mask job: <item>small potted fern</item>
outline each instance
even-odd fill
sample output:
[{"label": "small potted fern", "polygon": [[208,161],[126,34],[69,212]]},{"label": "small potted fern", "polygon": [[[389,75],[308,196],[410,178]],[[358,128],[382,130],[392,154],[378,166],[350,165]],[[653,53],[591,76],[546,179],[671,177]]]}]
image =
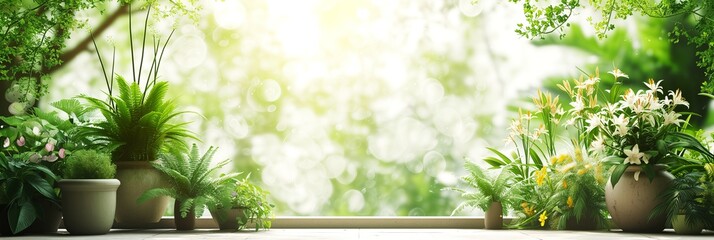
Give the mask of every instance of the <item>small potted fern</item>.
[{"label": "small potted fern", "polygon": [[220,230],[243,230],[250,226],[254,227],[256,232],[261,229],[270,229],[273,215],[272,211],[273,205],[269,203],[267,197],[269,193],[258,186],[248,182],[249,176],[247,177],[241,180],[234,180],[221,185],[216,193],[217,195],[207,205],[213,218],[218,224]]},{"label": "small potted fern", "polygon": [[[88,96],[81,96],[90,108],[99,111],[104,118],[102,121],[91,123],[85,129],[85,134],[95,137],[95,144],[103,146],[110,151],[112,160],[117,166],[116,176],[122,183],[118,190],[116,221],[120,223],[138,224],[158,222],[162,217],[169,202],[169,197],[161,197],[139,204],[136,199],[148,189],[161,187],[166,184],[161,174],[152,167],[151,162],[155,161],[160,151],[170,145],[186,145],[183,141],[187,138],[195,138],[192,133],[185,128],[186,122],[175,122],[175,119],[183,113],[176,110],[172,101],[165,99],[169,84],[157,79],[161,60],[171,35],[169,35],[159,52],[161,42],[155,39],[152,58],[149,65],[143,63],[145,41],[142,45],[140,61],[134,62],[134,50],[131,46],[132,62],[133,75],[129,80],[114,72],[114,65],[111,66],[111,73],[107,73],[101,54],[97,49],[97,55],[103,71],[108,94],[106,101]],[[146,26],[151,9],[149,5],[144,25]],[[132,39],[131,16],[130,17],[130,39]],[[148,34],[145,26],[144,35]]]},{"label": "small potted fern", "polygon": [[467,161],[464,166],[470,175],[462,177],[462,181],[472,188],[478,190],[473,192],[459,188],[449,188],[447,189],[459,192],[464,200],[456,208],[452,213],[452,216],[467,207],[477,207],[485,212],[484,225],[485,229],[501,229],[503,225],[503,220],[504,206],[508,206],[512,205],[516,198],[510,191],[513,180],[511,172],[502,170],[495,178],[486,174],[482,168],[473,162]]},{"label": "small potted fern", "polygon": [[65,160],[64,171],[64,178],[58,182],[62,195],[63,218],[65,227],[70,234],[88,235],[105,234],[110,230],[114,221],[116,204],[116,191],[120,184],[119,180],[113,179],[116,169],[108,154],[94,150],[77,150]]},{"label": "small potted fern", "polygon": [[195,220],[196,216],[201,216],[207,202],[212,201],[219,186],[223,185],[227,182],[236,177],[239,173],[224,174],[216,178],[210,176],[222,167],[229,163],[229,160],[225,160],[212,167],[209,166],[217,148],[211,147],[201,156],[195,143],[187,154],[183,148],[177,147],[173,148],[166,152],[161,154],[161,161],[158,163],[152,163],[154,167],[164,174],[169,183],[169,187],[151,189],[142,194],[138,201],[143,202],[161,196],[167,196],[175,199],[174,208],[174,215],[175,225],[177,230],[193,230],[195,227]]}]

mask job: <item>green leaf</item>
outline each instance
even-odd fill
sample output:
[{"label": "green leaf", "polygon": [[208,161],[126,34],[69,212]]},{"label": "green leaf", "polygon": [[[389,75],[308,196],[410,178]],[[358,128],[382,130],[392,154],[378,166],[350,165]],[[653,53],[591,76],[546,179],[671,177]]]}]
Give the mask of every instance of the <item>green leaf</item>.
[{"label": "green leaf", "polygon": [[618,164],[613,170],[611,177],[611,183],[613,187],[618,183],[621,177],[624,173],[629,165],[630,164]]},{"label": "green leaf", "polygon": [[504,163],[508,164],[512,162],[512,160],[508,157],[499,151],[493,148],[487,147],[488,151],[489,150],[498,156]]},{"label": "green leaf", "polygon": [[172,189],[164,188],[156,188],[145,191],[137,200],[137,203],[141,204],[151,199],[162,196],[168,196],[174,198],[178,197],[177,196],[176,191]]},{"label": "green leaf", "polygon": [[23,201],[19,203],[15,202],[8,207],[8,218],[9,224],[13,234],[17,234],[27,228],[36,220],[37,216],[35,207],[28,201]]}]

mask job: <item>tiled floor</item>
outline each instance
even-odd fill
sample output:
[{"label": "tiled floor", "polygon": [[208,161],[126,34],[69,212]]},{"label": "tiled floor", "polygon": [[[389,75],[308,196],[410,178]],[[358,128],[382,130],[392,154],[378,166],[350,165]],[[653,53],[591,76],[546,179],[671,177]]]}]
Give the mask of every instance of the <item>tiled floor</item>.
[{"label": "tiled floor", "polygon": [[471,229],[273,229],[268,231],[254,232],[230,232],[214,230],[199,230],[183,232],[161,229],[154,230],[113,230],[108,235],[92,236],[71,236],[66,232],[61,230],[58,234],[52,235],[16,237],[12,239],[160,239],[168,240],[177,239],[265,239],[269,240],[274,239],[303,239],[310,240],[333,239],[345,240],[356,239],[400,239],[417,240],[462,239],[497,239],[501,240],[538,239],[558,240],[563,239],[575,239],[579,240],[594,239],[662,239],[714,239],[714,232],[706,232],[701,235],[693,236],[676,235],[670,230],[657,234],[638,234],[615,232],[552,231],[540,230],[493,230]]}]

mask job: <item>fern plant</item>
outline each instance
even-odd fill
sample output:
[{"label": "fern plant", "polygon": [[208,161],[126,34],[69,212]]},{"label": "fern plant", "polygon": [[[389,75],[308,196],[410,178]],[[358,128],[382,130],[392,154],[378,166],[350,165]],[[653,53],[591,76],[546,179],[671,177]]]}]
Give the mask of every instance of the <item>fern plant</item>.
[{"label": "fern plant", "polygon": [[214,201],[214,197],[219,187],[229,182],[240,174],[237,173],[224,174],[216,178],[210,175],[230,162],[226,160],[220,162],[214,166],[210,167],[211,159],[218,148],[210,147],[203,155],[199,154],[198,146],[194,143],[188,153],[183,148],[177,147],[172,148],[168,151],[161,154],[159,163],[151,163],[154,167],[165,175],[169,182],[169,188],[155,188],[147,191],[139,197],[138,202],[144,202],[150,199],[161,196],[168,196],[173,198],[180,202],[180,213],[183,218],[192,210],[196,210],[196,216],[200,216],[204,209],[205,204],[209,201]]},{"label": "fern plant", "polygon": [[467,161],[464,166],[470,175],[462,177],[462,181],[472,188],[478,190],[473,192],[459,188],[449,188],[447,189],[459,192],[464,200],[452,211],[452,216],[467,207],[477,207],[483,211],[487,211],[492,202],[499,202],[504,206],[512,206],[517,196],[513,195],[511,191],[511,187],[513,183],[513,176],[510,171],[502,170],[495,178],[486,174],[482,168],[473,162]]},{"label": "fern plant", "polygon": [[[171,123],[175,118],[183,113],[177,111],[173,102],[165,99],[169,83],[158,81],[158,72],[164,52],[173,33],[173,30],[159,51],[161,44],[160,39],[155,39],[153,45],[153,58],[148,69],[148,73],[142,83],[143,62],[146,43],[147,27],[149,11],[147,15],[144,25],[144,36],[142,44],[140,60],[135,64],[133,41],[131,45],[132,77],[130,82],[119,74],[115,75],[113,62],[109,76],[98,48],[96,52],[102,68],[107,88],[107,100],[102,100],[84,95],[79,97],[87,101],[89,107],[100,111],[104,118],[104,121],[91,124],[86,128],[86,132],[96,137],[95,141],[105,146],[112,151],[112,158],[113,162],[122,161],[151,161],[155,160],[160,150],[170,145],[182,145],[185,138],[195,138],[192,133],[185,128],[188,122]],[[114,95],[115,82],[118,89],[118,95]],[[133,38],[130,21],[130,40]]]}]

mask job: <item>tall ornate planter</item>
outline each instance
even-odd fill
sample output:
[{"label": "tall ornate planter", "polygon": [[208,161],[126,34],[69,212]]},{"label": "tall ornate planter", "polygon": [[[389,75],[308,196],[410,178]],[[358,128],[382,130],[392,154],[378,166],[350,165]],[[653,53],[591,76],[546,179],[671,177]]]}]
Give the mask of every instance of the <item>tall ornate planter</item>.
[{"label": "tall ornate planter", "polygon": [[501,229],[503,224],[503,211],[502,204],[499,202],[492,202],[488,209],[485,213],[484,224],[485,229]]},{"label": "tall ornate planter", "polygon": [[634,178],[634,174],[638,171],[642,170],[640,166],[629,166],[615,187],[608,181],[605,190],[606,203],[609,211],[616,226],[627,232],[660,232],[665,228],[666,218],[665,213],[649,219],[650,213],[661,201],[658,196],[670,186],[674,178],[670,173],[666,172],[663,166],[657,166],[654,179],[651,182],[642,171],[637,182]]},{"label": "tall ornate planter", "polygon": [[117,189],[120,185],[119,181],[115,179],[64,179],[57,182],[62,192],[62,203],[65,227],[69,233],[73,234],[88,235],[105,234],[110,230],[114,221],[116,204],[116,195]]},{"label": "tall ornate planter", "polygon": [[163,187],[165,184],[164,176],[157,170],[153,168],[149,162],[138,162],[116,162],[117,170],[116,177],[121,183],[117,191],[117,203],[115,220],[119,223],[123,223],[133,225],[158,222],[164,214],[165,210],[169,203],[170,198],[165,196],[158,197],[139,204],[136,200],[146,191],[153,188]]}]

